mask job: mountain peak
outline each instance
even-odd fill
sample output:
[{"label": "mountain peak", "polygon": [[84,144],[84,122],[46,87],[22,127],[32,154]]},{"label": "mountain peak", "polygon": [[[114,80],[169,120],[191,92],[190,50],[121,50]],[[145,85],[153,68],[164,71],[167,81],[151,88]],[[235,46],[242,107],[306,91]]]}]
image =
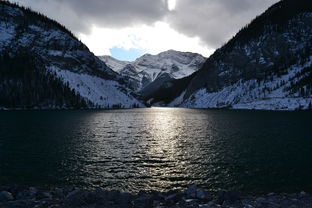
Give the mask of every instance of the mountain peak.
[{"label": "mountain peak", "polygon": [[[156,55],[146,54],[138,58],[132,62],[126,62],[120,61],[110,57],[104,56],[99,58],[106,63],[110,68],[121,74],[121,75],[132,79],[138,91],[142,90],[146,86],[154,81],[163,74],[167,74],[174,79],[182,78],[191,74],[200,69],[206,58],[199,54],[188,52],[182,52],[173,50],[169,50],[160,53]],[[137,75],[132,73],[137,70]],[[129,65],[133,65],[132,69]]]}]

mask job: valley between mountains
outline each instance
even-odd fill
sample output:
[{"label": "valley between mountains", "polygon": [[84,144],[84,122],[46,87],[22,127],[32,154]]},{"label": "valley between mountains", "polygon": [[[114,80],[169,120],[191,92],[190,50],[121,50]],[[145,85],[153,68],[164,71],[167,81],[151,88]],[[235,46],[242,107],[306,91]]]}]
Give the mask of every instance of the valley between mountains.
[{"label": "valley between mountains", "polygon": [[6,1],[0,1],[0,109],[58,109],[127,108],[153,106],[161,106],[195,108],[218,108],[241,109],[276,110],[303,110],[312,109],[312,3],[307,0],[283,0],[268,8],[265,12],[243,28],[230,40],[208,58],[196,53],[182,52],[171,50],[155,55],[146,54],[132,62],[119,61],[109,56],[96,56],[79,40],[67,29],[59,23],[31,10]]}]

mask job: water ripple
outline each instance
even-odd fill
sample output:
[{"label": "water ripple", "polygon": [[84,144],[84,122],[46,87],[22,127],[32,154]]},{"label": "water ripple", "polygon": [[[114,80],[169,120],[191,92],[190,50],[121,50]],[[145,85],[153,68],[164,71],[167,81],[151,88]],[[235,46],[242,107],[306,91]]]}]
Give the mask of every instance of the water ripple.
[{"label": "water ripple", "polygon": [[165,191],[174,188],[183,188],[190,184],[195,183],[212,190],[234,188],[244,191],[258,193],[276,191],[286,191],[295,192],[303,190],[312,191],[312,180],[310,176],[312,159],[312,142],[310,138],[309,125],[312,120],[311,113],[232,111],[159,108],[143,109],[103,111],[35,111],[0,112],[0,180],[2,184],[18,183],[34,185],[63,186],[75,186],[90,188],[101,186],[110,189],[116,189],[124,191],[136,192],[142,189],[152,189],[160,191]]}]

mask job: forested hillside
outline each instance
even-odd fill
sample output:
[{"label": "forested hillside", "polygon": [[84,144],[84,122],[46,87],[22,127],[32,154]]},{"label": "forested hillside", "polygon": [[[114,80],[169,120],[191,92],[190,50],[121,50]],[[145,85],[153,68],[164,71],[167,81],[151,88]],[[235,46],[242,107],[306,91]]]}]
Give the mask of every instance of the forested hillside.
[{"label": "forested hillside", "polygon": [[[170,90],[176,88],[179,95],[174,97],[158,99],[158,102],[163,105],[203,108],[232,108],[255,109],[285,110],[308,109],[312,100],[312,84],[311,79],[312,53],[312,2],[307,0],[300,0],[296,1],[288,0],[282,0],[270,8],[237,33],[237,35],[208,58],[204,65],[197,73],[190,76],[181,88],[176,86],[175,83],[166,90]],[[160,93],[155,92],[155,99]]]},{"label": "forested hillside", "polygon": [[0,70],[1,76],[1,99],[0,108],[92,108],[96,107],[103,108],[129,108],[135,106],[143,106],[137,97],[128,81],[113,71],[89,51],[90,50],[68,30],[63,26],[55,21],[50,19],[43,15],[7,1],[0,1],[0,42],[1,66]]}]

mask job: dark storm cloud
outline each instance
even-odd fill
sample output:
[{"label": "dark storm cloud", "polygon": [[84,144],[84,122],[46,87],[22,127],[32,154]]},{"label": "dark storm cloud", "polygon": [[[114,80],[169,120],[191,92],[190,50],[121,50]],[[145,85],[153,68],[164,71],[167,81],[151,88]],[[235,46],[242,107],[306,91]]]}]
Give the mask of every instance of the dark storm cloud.
[{"label": "dark storm cloud", "polygon": [[176,10],[168,16],[167,21],[177,30],[190,36],[198,36],[209,46],[215,48],[226,42],[228,40],[241,28],[251,21],[255,17],[263,12],[267,8],[278,0],[177,0]]},{"label": "dark storm cloud", "polygon": [[130,26],[136,24],[151,24],[163,18],[168,13],[167,0],[13,0],[25,6],[28,6],[37,11],[39,11],[54,19],[55,19],[76,32],[86,33],[92,25],[115,28]]},{"label": "dark storm cloud", "polygon": [[87,33],[90,29],[92,25],[103,27],[118,28],[140,24],[151,24],[157,21],[163,20],[168,22],[171,26],[179,32],[189,36],[197,36],[208,46],[214,48],[218,47],[229,39],[242,27],[251,21],[257,15],[261,14],[264,10],[278,0],[177,0],[176,10],[169,12],[167,6],[167,0],[14,0],[24,5],[29,6],[57,20],[77,33]]}]

